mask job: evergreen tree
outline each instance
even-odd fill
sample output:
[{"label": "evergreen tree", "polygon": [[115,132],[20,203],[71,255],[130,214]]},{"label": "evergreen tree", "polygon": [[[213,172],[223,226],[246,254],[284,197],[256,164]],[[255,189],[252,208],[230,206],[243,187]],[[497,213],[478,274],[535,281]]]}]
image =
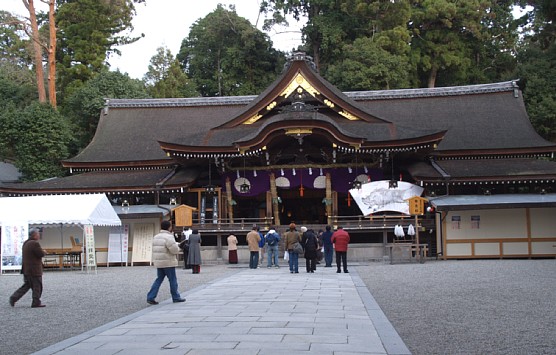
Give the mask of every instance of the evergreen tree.
[{"label": "evergreen tree", "polygon": [[142,81],[135,79],[131,79],[127,74],[123,74],[118,71],[114,72],[103,70],[103,71],[78,89],[67,99],[63,112],[75,127],[75,135],[77,143],[77,147],[72,147],[71,152],[74,153],[87,145],[94,136],[102,108],[105,107],[105,98],[148,98]]},{"label": "evergreen tree", "polygon": [[547,139],[556,142],[556,26],[554,22],[556,18],[556,4],[548,0],[526,1],[530,8],[523,16],[526,32],[518,56],[518,75],[521,79],[519,83],[522,89],[527,110],[533,125],[540,134]]},{"label": "evergreen tree", "polygon": [[191,27],[189,35],[182,43],[178,58],[182,66],[197,85],[197,90],[204,96],[224,96],[257,94],[268,86],[282,69],[284,61],[284,54],[272,48],[272,43],[266,35],[257,29],[245,19],[237,15],[232,5],[228,11],[218,4],[217,9],[195,22]]},{"label": "evergreen tree", "polygon": [[15,165],[21,172],[25,181],[35,181],[52,177],[61,176],[65,173],[60,161],[69,157],[67,148],[72,138],[70,132],[69,125],[65,118],[48,104],[35,102],[23,109],[18,109],[11,104],[1,117],[3,127],[9,133],[0,140],[0,147],[13,147],[12,153],[15,159]]},{"label": "evergreen tree", "polygon": [[144,2],[146,0],[112,0],[108,1],[88,0],[58,0],[58,7],[56,15],[57,25],[59,29],[57,52],[58,70],[60,89],[63,95],[62,100],[90,79],[107,67],[107,57],[120,52],[115,48],[120,45],[131,43],[139,39],[139,37],[131,38],[128,34],[133,30],[132,19],[135,14],[135,4]]},{"label": "evergreen tree", "polygon": [[198,96],[193,83],[182,69],[178,61],[174,57],[169,49],[162,47],[158,47],[156,55],[151,58],[147,73],[144,77],[148,93],[151,97],[156,98],[191,97]]}]

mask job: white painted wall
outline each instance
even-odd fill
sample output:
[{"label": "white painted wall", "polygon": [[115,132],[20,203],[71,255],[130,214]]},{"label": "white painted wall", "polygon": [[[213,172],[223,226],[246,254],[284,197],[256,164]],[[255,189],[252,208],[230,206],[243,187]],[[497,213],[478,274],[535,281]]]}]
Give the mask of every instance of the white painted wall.
[{"label": "white painted wall", "polygon": [[[451,211],[447,213],[443,222],[446,241],[446,257],[474,257],[533,256],[556,256],[556,208],[535,208],[529,209],[521,208],[519,209],[498,209],[467,211]],[[473,227],[472,216],[480,216],[479,228]],[[454,216],[458,216],[460,220],[460,228],[456,229],[452,221]],[[523,240],[529,238],[528,231],[528,212],[530,231],[531,243]],[[511,241],[518,238],[522,240]]]}]

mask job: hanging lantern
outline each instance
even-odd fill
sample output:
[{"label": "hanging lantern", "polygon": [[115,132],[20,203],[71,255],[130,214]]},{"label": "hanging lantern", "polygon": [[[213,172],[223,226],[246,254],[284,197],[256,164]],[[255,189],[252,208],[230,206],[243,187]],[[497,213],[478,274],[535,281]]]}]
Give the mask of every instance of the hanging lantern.
[{"label": "hanging lantern", "polygon": [[248,183],[244,182],[240,185],[240,192],[243,193],[248,193],[250,190],[250,185]]}]

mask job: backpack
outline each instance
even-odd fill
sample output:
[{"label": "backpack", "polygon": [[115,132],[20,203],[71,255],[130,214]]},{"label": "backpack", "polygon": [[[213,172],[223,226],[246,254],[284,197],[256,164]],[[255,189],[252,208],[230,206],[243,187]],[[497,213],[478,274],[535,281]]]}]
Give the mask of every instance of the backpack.
[{"label": "backpack", "polygon": [[268,233],[266,239],[269,246],[273,246],[277,244],[277,239],[275,233]]}]

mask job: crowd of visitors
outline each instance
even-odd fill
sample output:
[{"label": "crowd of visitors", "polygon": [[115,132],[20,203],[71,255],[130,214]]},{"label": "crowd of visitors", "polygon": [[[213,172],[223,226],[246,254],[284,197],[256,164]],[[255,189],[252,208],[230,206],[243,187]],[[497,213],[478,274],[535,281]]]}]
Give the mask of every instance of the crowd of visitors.
[{"label": "crowd of visitors", "polygon": [[[307,273],[314,273],[320,263],[324,260],[324,267],[332,267],[334,252],[336,253],[336,264],[338,273],[348,273],[347,262],[347,253],[350,236],[340,225],[333,233],[331,226],[326,226],[324,230],[315,231],[304,226],[297,230],[295,223],[291,223],[286,231],[281,236],[274,226],[270,227],[267,233],[262,233],[257,225],[253,225],[252,230],[247,234],[246,239],[249,251],[249,268],[256,269],[263,266],[265,254],[267,259],[267,268],[279,268],[280,250],[281,245],[284,251],[284,258],[288,263],[290,273],[299,273],[299,259],[300,255],[305,258]],[[227,237],[228,249],[228,263],[233,264],[238,264],[238,238],[233,234]]]}]

